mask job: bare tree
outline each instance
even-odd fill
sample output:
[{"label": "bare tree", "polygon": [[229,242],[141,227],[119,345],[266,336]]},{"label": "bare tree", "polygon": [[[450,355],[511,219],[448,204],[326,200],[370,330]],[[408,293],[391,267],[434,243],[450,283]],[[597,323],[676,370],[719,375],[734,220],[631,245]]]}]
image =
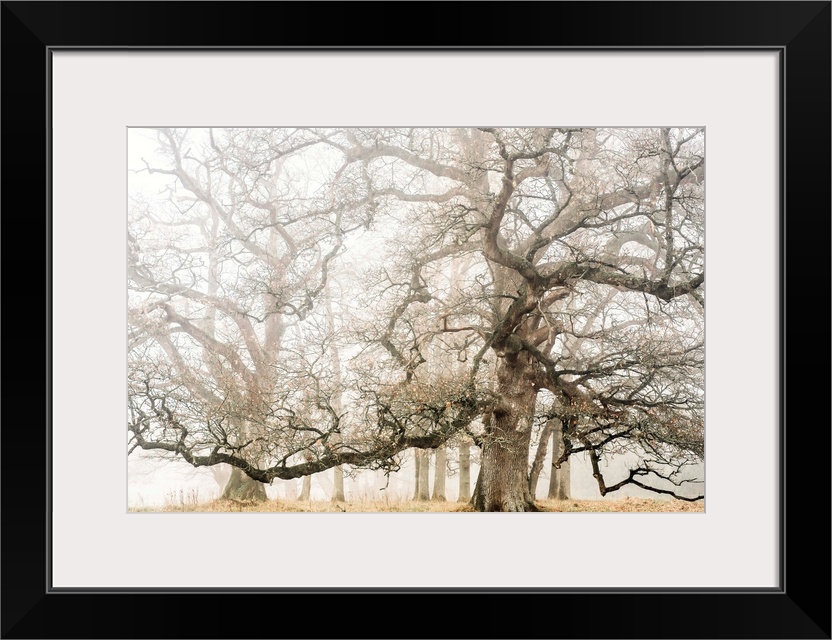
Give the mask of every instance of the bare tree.
[{"label": "bare tree", "polygon": [[[299,494],[297,499],[300,501],[309,501],[311,498],[311,485],[312,475],[305,475],[302,479],[301,490]],[[311,460],[311,456],[306,456],[307,461]]]},{"label": "bare tree", "polygon": [[559,462],[564,452],[562,425],[560,421],[556,421],[556,425],[551,434],[552,440],[552,461],[549,479],[549,485],[547,497],[551,499],[564,500],[571,498],[571,477],[569,459]]},{"label": "bare tree", "polygon": [[549,439],[554,430],[557,421],[555,418],[546,420],[538,438],[538,442],[533,461],[529,474],[529,491],[534,499],[537,486],[547,453]]},{"label": "bare tree", "polygon": [[436,449],[435,459],[434,480],[434,486],[432,496],[432,500],[439,501],[444,501],[447,499],[445,493],[446,482],[447,450],[443,445]]},{"label": "bare tree", "polygon": [[417,476],[415,489],[414,500],[424,501],[430,499],[430,486],[429,488],[430,451],[422,449],[415,449],[416,469]]},{"label": "bare tree", "polygon": [[[405,448],[441,448],[451,438],[464,433],[481,449],[481,467],[471,503],[481,511],[534,511],[529,462],[535,418],[561,421],[563,449],[554,464],[561,465],[577,452],[588,455],[602,495],[631,484],[675,495],[685,468],[703,460],[704,440],[702,377],[704,281],[703,213],[704,133],[696,129],[475,129],[246,130],[202,133],[200,145],[179,131],[161,133],[171,165],[147,169],[176,178],[171,204],[183,189],[198,209],[193,221],[209,246],[215,224],[217,246],[209,252],[168,235],[159,243],[159,216],[154,206],[135,207],[131,228],[133,303],[130,327],[140,344],[131,349],[131,446],[168,451],[197,466],[227,463],[259,482],[300,477],[345,464],[395,471]],[[365,268],[356,267],[361,287],[346,288],[361,301],[351,309],[349,341],[358,349],[340,386],[349,390],[349,409],[336,407],[328,343],[334,339],[316,303],[336,260],[349,260],[348,238],[362,234],[378,247]],[[634,452],[640,461],[621,479],[605,479],[598,461],[622,451]],[[223,267],[211,295],[211,254]],[[555,400],[540,410],[537,396],[544,390]],[[214,313],[214,334],[198,324]]]},{"label": "bare tree", "polygon": [[[670,460],[678,453],[685,465],[701,454],[701,311],[703,303],[702,184],[704,161],[701,130],[510,130],[482,129],[449,131],[363,131],[351,134],[351,152],[372,167],[375,162],[386,168],[373,182],[373,191],[397,202],[417,203],[424,235],[409,234],[390,259],[400,269],[385,271],[378,283],[385,291],[399,290],[388,306],[388,322],[376,337],[402,371],[404,383],[414,380],[433,339],[444,340],[444,354],[456,351],[458,360],[470,362],[468,378],[477,389],[491,394],[481,405],[484,430],[480,436],[483,463],[473,502],[481,510],[533,510],[527,475],[532,420],[538,392],[545,389],[558,398],[566,426],[565,458],[580,451],[596,457],[626,442],[650,452],[654,459],[633,470],[632,477],[602,487],[600,470],[596,472],[602,494],[645,478],[678,480],[678,470]],[[481,257],[481,268],[470,271],[453,305],[443,300],[442,263],[463,253]],[[566,349],[569,337],[579,338],[584,363],[575,366],[575,355]],[[410,179],[407,192],[389,178],[398,166]],[[667,429],[684,431],[683,438],[667,438]],[[599,300],[607,301],[599,321],[595,319]],[[670,371],[680,379],[671,388]]]},{"label": "bare tree", "polygon": [[459,446],[459,490],[458,501],[463,502],[468,502],[471,497],[471,491],[470,472],[471,468],[470,445],[465,439]]}]

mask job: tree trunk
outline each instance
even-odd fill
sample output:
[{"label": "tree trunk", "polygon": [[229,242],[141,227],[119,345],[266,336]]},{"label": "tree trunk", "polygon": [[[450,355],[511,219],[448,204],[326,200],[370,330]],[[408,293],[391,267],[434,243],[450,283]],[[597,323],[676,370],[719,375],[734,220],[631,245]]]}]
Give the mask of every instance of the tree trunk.
[{"label": "tree trunk", "polygon": [[[311,475],[307,475],[302,477],[302,486],[301,491],[298,497],[298,501],[309,501],[311,494]],[[304,453],[304,459],[307,463],[312,461],[314,459],[312,454],[308,451]]]},{"label": "tree trunk", "polygon": [[418,449],[414,449],[414,491],[413,500],[418,500],[420,493],[421,475],[420,471],[421,467],[421,458],[420,453]]},{"label": "tree trunk", "polygon": [[459,445],[459,492],[458,501],[463,502],[467,502],[471,499],[470,476],[470,445],[466,442]]},{"label": "tree trunk", "polygon": [[210,470],[216,483],[221,496],[222,495],[230,477],[233,467],[225,463],[221,463],[210,467]]},{"label": "tree trunk", "polygon": [[552,448],[553,452],[548,495],[549,499],[567,500],[571,498],[570,482],[571,478],[570,471],[570,464],[568,460],[561,465],[559,469],[555,467],[555,463],[563,452],[562,423],[558,421],[556,427],[552,433]]},{"label": "tree trunk", "polygon": [[426,451],[423,449],[418,449],[416,455],[422,460],[419,466],[419,491],[416,497],[417,500],[430,500],[430,451]]},{"label": "tree trunk", "polygon": [[543,467],[547,452],[549,436],[555,428],[555,424],[556,420],[551,419],[546,422],[541,433],[535,457],[530,471],[529,484],[529,489],[533,498],[536,497],[536,491],[539,477]]},{"label": "tree trunk", "polygon": [[235,466],[232,470],[221,497],[229,500],[250,501],[261,502],[267,500],[265,486],[261,483],[252,479]]},{"label": "tree trunk", "polygon": [[309,501],[311,493],[311,475],[307,475],[303,477],[303,478],[301,491],[298,498],[299,501]]},{"label": "tree trunk", "polygon": [[290,479],[292,480],[278,481],[283,488],[284,498],[289,501],[294,501],[297,496],[297,479]]},{"label": "tree trunk", "polygon": [[[529,433],[508,428],[504,425],[498,425],[494,439],[483,440],[482,464],[472,502],[476,511],[519,512],[538,511],[530,494],[527,476]],[[498,416],[495,422],[504,422]]]},{"label": "tree trunk", "polygon": [[498,396],[501,402],[487,415],[482,448],[482,460],[479,478],[471,503],[477,511],[518,512],[538,511],[529,490],[528,473],[528,459],[531,435],[531,424],[536,402],[536,392],[517,357],[511,362],[508,357],[498,367]]},{"label": "tree trunk", "polygon": [[446,501],[445,489],[446,483],[447,451],[443,445],[436,449],[434,484],[432,499],[436,501]]},{"label": "tree trunk", "polygon": [[346,501],[344,490],[344,475],[342,467],[338,466],[333,468],[334,487],[333,492],[332,501]]}]

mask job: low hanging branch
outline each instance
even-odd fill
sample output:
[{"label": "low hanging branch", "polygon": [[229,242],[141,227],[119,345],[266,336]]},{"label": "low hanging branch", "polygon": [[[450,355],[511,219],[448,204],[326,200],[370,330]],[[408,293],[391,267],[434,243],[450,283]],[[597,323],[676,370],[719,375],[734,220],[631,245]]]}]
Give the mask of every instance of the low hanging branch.
[{"label": "low hanging branch", "polygon": [[[413,433],[408,422],[412,421],[412,416],[397,417],[389,406],[380,405],[378,418],[381,432],[390,434],[388,438],[362,439],[351,443],[345,440],[334,447],[327,445],[316,458],[289,467],[285,462],[290,456],[286,456],[277,464],[264,468],[254,465],[240,453],[252,442],[232,447],[226,442],[214,445],[208,454],[200,454],[196,451],[197,445],[185,445],[189,431],[174,416],[172,411],[163,404],[156,410],[157,417],[180,434],[176,441],[152,441],[145,437],[148,427],[147,415],[133,420],[127,425],[132,437],[132,449],[138,447],[148,451],[157,450],[174,453],[194,467],[210,466],[225,463],[238,468],[251,478],[263,483],[271,483],[273,479],[290,480],[321,472],[331,468],[347,464],[359,467],[384,461],[409,448],[434,449],[441,446],[457,433],[466,429],[479,410],[479,404],[472,396],[464,395],[455,402],[448,402],[440,407],[426,406],[427,410],[419,412],[419,419],[439,427],[427,433]],[[298,448],[297,452],[310,450],[308,446]]]},{"label": "low hanging branch", "polygon": [[613,485],[607,486],[600,468],[597,446],[592,446],[586,438],[582,438],[589,456],[594,477],[597,483],[602,497],[627,485],[631,484],[658,494],[670,495],[677,499],[692,502],[704,499],[703,495],[692,497],[681,495],[672,490],[655,487],[644,483],[637,479],[650,475],[654,475],[670,482],[677,486],[694,481],[684,480],[674,480],[671,474],[667,475],[645,466],[640,466],[630,470],[628,477]]}]

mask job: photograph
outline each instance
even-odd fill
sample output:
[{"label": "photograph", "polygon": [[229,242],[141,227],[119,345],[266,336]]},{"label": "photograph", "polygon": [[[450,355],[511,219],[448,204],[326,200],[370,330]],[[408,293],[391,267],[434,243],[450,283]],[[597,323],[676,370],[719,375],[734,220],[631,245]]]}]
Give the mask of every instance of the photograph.
[{"label": "photograph", "polygon": [[[490,3],[465,11],[411,11],[392,28],[345,4],[279,3],[274,18],[263,3],[44,2],[2,1],[3,64],[4,402],[0,638],[212,638],[297,637],[832,638],[830,561],[830,433],[812,400],[829,398],[829,376],[805,376],[805,355],[827,348],[807,332],[806,312],[829,300],[813,286],[830,265],[830,105],[832,1]],[[437,617],[404,615],[401,627],[332,615],[355,602],[387,609],[414,601],[425,608],[468,609],[437,632]]]},{"label": "photograph", "polygon": [[131,127],[127,131],[127,511],[132,512],[705,512],[705,128],[701,126],[429,127]]}]

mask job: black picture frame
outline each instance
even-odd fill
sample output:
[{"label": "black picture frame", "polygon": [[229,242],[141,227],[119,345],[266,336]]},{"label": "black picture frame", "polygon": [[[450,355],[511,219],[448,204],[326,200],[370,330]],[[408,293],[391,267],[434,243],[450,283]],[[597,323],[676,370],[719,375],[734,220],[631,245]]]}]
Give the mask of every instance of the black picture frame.
[{"label": "black picture frame", "polygon": [[[830,266],[830,1],[818,2],[579,2],[366,5],[362,3],[158,2],[2,2],[2,276],[3,328],[1,449],[2,460],[1,637],[5,638],[417,637],[732,638],[830,638],[830,441],[828,360],[810,368],[804,354],[829,354],[829,289],[818,294],[817,283]],[[50,72],[51,52],[62,49],[122,49],[130,47],[191,50],[261,48],[468,49],[772,50],[779,52],[781,81],[780,412],[781,462],[780,587],[772,589],[593,590],[306,590],[112,590],[56,591],[50,587],[48,554],[51,472],[49,433],[51,416],[50,339]],[[94,294],[78,283],[81,312],[94,313]],[[379,31],[367,16],[371,10],[392,18],[390,30]],[[738,463],[737,482],[754,491],[754,475]],[[386,627],[390,615],[399,622]]]}]

